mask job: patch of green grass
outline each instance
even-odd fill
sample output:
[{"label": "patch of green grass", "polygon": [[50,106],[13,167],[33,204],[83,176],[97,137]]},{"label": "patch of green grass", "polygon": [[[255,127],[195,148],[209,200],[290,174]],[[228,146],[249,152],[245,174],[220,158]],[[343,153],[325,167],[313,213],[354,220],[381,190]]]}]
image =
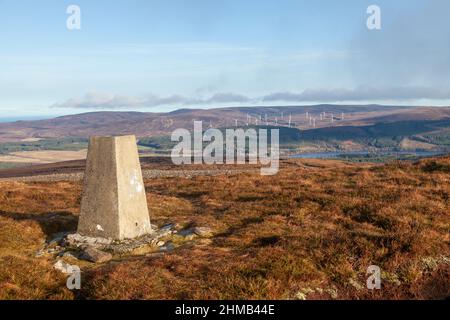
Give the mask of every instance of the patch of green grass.
[{"label": "patch of green grass", "polygon": [[50,150],[61,151],[78,151],[87,148],[88,144],[88,140],[84,138],[64,138],[62,139],[47,139],[38,141],[30,142],[16,142],[0,143],[0,154],[8,154],[13,152],[30,151]]}]

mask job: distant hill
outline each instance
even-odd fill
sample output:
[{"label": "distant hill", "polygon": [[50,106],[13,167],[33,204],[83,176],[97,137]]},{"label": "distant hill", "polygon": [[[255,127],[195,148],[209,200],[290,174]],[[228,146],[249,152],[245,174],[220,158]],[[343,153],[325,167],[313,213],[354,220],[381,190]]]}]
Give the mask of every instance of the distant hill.
[{"label": "distant hill", "polygon": [[426,107],[422,108],[402,110],[393,114],[387,115],[377,116],[367,119],[375,123],[380,122],[387,122],[406,121],[429,120],[439,120],[445,118],[450,118],[450,108],[446,107],[437,108],[437,107],[432,108],[430,107]]},{"label": "distant hill", "polygon": [[406,148],[427,149],[450,149],[450,117],[442,120],[417,120],[390,122],[382,122],[371,125],[363,126],[348,126],[332,127],[309,130],[302,131],[302,135],[301,140],[315,143],[322,142],[341,142],[349,140],[366,147],[403,149]]},{"label": "distant hill", "polygon": [[379,123],[367,126],[346,126],[322,128],[313,130],[308,130],[302,131],[302,139],[309,140],[328,140],[332,139],[339,140],[353,139],[376,138],[392,137],[399,136],[403,137],[439,131],[449,128],[450,130],[450,117],[447,119],[440,120],[408,121],[403,121]]},{"label": "distant hill", "polygon": [[[33,138],[47,139],[76,138],[86,138],[93,135],[111,135],[134,134],[139,137],[168,136],[173,130],[180,128],[193,129],[193,120],[203,120],[205,128],[211,126],[217,128],[234,127],[237,120],[239,126],[244,126],[248,123],[252,125],[265,125],[266,115],[269,125],[287,126],[290,116],[292,126],[302,130],[307,130],[306,135],[320,134],[329,132],[318,130],[324,128],[330,128],[330,133],[346,131],[350,137],[354,134],[358,135],[363,129],[349,127],[368,125],[392,121],[419,120],[439,120],[450,118],[450,108],[420,108],[371,105],[352,106],[323,104],[314,106],[244,107],[210,109],[206,110],[198,109],[182,109],[166,113],[136,112],[95,112],[65,116],[45,120],[27,121],[21,121],[9,123],[0,123],[0,142],[17,141]],[[307,114],[316,119],[316,131],[312,127],[306,115]],[[322,121],[319,115],[324,112],[325,116]],[[334,129],[337,127],[345,127],[345,129]]]},{"label": "distant hill", "polygon": [[[400,149],[404,148],[413,149],[450,149],[450,118],[441,120],[405,121],[378,123],[372,125],[354,126],[343,126],[329,127],[305,130],[278,126],[251,126],[242,128],[269,129],[279,129],[280,144],[284,146],[299,146],[304,144],[333,148],[333,146],[338,149],[349,141],[356,143],[359,147],[364,149],[371,148],[383,148]],[[171,141],[169,134],[164,136],[146,137],[140,139],[139,145],[156,149],[165,150],[171,149],[176,143]],[[226,128],[219,128],[224,132]]]}]

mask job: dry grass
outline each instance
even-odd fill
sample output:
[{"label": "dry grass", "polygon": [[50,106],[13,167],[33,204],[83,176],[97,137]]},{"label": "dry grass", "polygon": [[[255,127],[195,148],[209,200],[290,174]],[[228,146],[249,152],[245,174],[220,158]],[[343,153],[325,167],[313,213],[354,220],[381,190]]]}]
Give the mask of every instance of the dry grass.
[{"label": "dry grass", "polygon": [[[313,299],[349,298],[368,299],[440,299],[450,296],[449,236],[450,222],[450,157],[414,163],[397,162],[386,165],[354,165],[336,161],[296,160],[285,161],[278,175],[274,177],[262,177],[257,174],[243,174],[232,176],[195,177],[191,179],[163,178],[145,181],[153,223],[160,225],[171,222],[187,225],[209,226],[217,231],[211,242],[201,241],[183,246],[163,256],[123,258],[102,266],[87,266],[83,268],[82,290],[74,295],[65,289],[64,278],[50,268],[54,260],[34,257],[34,253],[45,238],[58,231],[75,230],[80,199],[81,187],[77,182],[39,183],[0,182],[0,298],[46,299],[50,298],[125,299],[296,299],[300,292]],[[365,290],[366,268],[374,263],[383,269],[383,289],[378,291]]]},{"label": "dry grass", "polygon": [[66,151],[53,150],[35,151],[25,151],[13,152],[6,155],[0,155],[0,162],[16,163],[27,164],[42,164],[73,160],[85,159],[87,154],[87,150],[86,149],[77,151],[64,150]]}]

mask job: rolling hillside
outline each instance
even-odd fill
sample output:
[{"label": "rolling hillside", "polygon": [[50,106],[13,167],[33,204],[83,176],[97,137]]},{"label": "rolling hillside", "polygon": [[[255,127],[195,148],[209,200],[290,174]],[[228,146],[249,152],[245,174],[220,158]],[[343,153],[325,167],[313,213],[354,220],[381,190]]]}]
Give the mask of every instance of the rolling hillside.
[{"label": "rolling hillside", "polygon": [[[280,107],[242,107],[201,110],[197,109],[182,109],[167,113],[121,112],[96,112],[65,116],[45,120],[27,121],[0,124],[0,142],[19,141],[32,138],[42,138],[49,139],[70,137],[85,138],[92,135],[109,135],[134,134],[139,137],[165,135],[178,128],[192,128],[192,120],[203,120],[207,126],[211,125],[215,127],[230,127],[235,125],[235,119],[242,126],[247,122],[247,114],[251,117],[250,122],[254,123],[264,121],[267,114],[269,124],[274,124],[276,120],[281,125],[288,125],[288,115],[292,115],[292,124],[301,129],[311,128],[306,113],[313,117],[317,118],[317,127],[371,124],[386,120],[382,117],[405,119],[410,114],[414,114],[417,119],[421,113],[425,120],[428,113],[433,112],[433,120],[442,119],[449,116],[450,108],[417,108],[378,106],[379,105],[360,106],[316,105],[316,106]],[[322,111],[327,114],[323,121],[318,121]],[[345,113],[345,120],[340,119],[342,113]],[[335,121],[331,122],[332,114]]]},{"label": "rolling hillside", "polygon": [[[394,107],[373,105],[367,106],[350,106],[318,105],[306,107],[245,107],[202,110],[196,109],[182,109],[167,113],[115,112],[97,112],[65,116],[52,119],[32,121],[22,121],[0,124],[0,154],[9,155],[19,152],[27,152],[47,150],[64,152],[82,150],[87,147],[87,137],[94,135],[111,135],[134,134],[138,137],[142,152],[166,152],[176,144],[171,142],[170,135],[175,129],[182,128],[193,130],[193,120],[202,120],[204,131],[211,127],[220,129],[240,127],[245,128],[280,128],[280,141],[282,148],[292,153],[343,150],[352,151],[372,149],[395,150],[437,150],[450,151],[450,108],[420,108]],[[309,117],[315,118],[316,127],[310,122]],[[291,119],[291,128],[287,127]],[[265,120],[267,114],[267,124]]]}]

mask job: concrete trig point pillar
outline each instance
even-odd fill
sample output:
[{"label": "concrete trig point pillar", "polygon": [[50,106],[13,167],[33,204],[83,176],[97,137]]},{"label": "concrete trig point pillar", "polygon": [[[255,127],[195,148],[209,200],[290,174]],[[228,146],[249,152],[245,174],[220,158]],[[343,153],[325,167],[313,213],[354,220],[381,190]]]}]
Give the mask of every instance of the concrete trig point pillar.
[{"label": "concrete trig point pillar", "polygon": [[152,232],[144,187],[135,136],[106,137],[91,137],[90,139],[85,171],[81,211],[77,232],[84,236],[117,239],[129,239],[138,237]]}]

